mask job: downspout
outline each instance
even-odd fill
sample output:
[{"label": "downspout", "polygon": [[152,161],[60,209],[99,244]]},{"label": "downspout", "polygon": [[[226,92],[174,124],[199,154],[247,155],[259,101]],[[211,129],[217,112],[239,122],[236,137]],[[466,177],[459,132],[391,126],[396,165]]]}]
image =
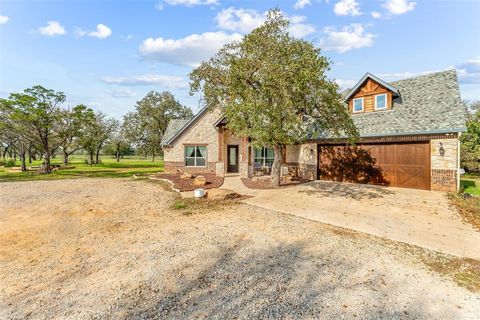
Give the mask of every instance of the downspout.
[{"label": "downspout", "polygon": [[459,132],[458,131],[457,144],[457,193],[460,189],[460,169],[461,163],[460,158],[460,154],[461,134],[463,133]]}]

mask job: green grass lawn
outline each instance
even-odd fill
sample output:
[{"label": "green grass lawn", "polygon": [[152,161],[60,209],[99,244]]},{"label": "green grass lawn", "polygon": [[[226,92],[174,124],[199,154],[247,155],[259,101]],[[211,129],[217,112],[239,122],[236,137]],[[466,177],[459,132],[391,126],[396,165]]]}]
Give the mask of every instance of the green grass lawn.
[{"label": "green grass lawn", "polygon": [[465,193],[467,193],[480,196],[480,176],[476,175],[471,175],[467,174],[461,176],[461,183],[460,181],[461,187]]},{"label": "green grass lawn", "polygon": [[[7,168],[0,167],[0,182],[16,181],[39,180],[64,179],[88,177],[104,177],[108,178],[121,177],[128,177],[137,174],[154,173],[163,171],[163,160],[158,160],[154,162],[137,157],[130,157],[122,159],[118,162],[113,158],[105,156],[101,158],[102,163],[97,165],[91,166],[85,163],[85,156],[75,156],[71,157],[69,165],[76,167],[71,169],[56,170],[50,174],[39,174],[35,171],[21,172],[6,172]],[[60,157],[56,159],[52,159],[52,164],[61,164],[62,160]],[[31,164],[27,164],[27,166],[36,166],[40,165],[41,161],[35,161]],[[18,161],[17,165],[21,165]]]}]

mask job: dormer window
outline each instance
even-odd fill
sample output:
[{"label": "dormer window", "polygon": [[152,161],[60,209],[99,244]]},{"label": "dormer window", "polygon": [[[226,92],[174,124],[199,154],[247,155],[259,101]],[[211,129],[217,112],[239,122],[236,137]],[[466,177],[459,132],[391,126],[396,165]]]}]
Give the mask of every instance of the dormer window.
[{"label": "dormer window", "polygon": [[397,88],[367,72],[362,78],[348,93],[344,98],[344,100],[348,105],[349,111],[352,113],[366,113],[378,111],[384,111],[392,109],[393,99],[401,96]]},{"label": "dormer window", "polygon": [[380,94],[375,96],[375,110],[385,110],[387,107],[387,94]]},{"label": "dormer window", "polygon": [[363,112],[364,108],[364,99],[362,98],[356,98],[354,99],[353,100],[353,112]]}]

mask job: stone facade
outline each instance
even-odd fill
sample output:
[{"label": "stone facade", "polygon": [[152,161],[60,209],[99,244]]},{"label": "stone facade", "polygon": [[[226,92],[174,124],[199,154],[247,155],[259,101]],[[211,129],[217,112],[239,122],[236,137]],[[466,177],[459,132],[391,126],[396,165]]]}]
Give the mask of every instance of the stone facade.
[{"label": "stone facade", "polygon": [[[208,167],[211,167],[210,163],[216,163],[218,160],[218,133],[216,129],[213,125],[221,116],[221,112],[219,110],[215,110],[200,117],[196,123],[185,130],[175,142],[172,147],[165,147],[164,150],[165,172],[169,172],[184,167],[186,171],[199,172],[203,172],[207,169],[210,170],[210,168],[194,167],[185,167],[184,162],[185,145],[206,145],[207,149],[207,159]],[[216,171],[214,166],[213,172]]]},{"label": "stone facade", "polygon": [[[224,176],[227,170],[227,145],[238,145],[239,176],[244,177],[252,177],[254,173],[253,165],[254,161],[253,148],[245,137],[239,137],[233,134],[223,127],[214,127],[215,122],[223,115],[217,110],[203,115],[175,141],[172,147],[164,148],[165,172],[215,173],[220,176]],[[453,191],[457,189],[459,176],[458,177],[459,160],[457,135],[434,135],[408,136],[411,141],[430,141],[430,150],[431,190],[444,191]],[[289,145],[285,146],[284,163],[281,168],[282,181],[297,177],[304,180],[316,180],[318,169],[318,152],[317,143],[306,143],[297,145]],[[184,162],[185,145],[203,145],[207,147],[207,167],[185,167]]]},{"label": "stone facade", "polygon": [[307,144],[295,145],[286,145],[286,154],[285,159],[288,164],[296,163],[298,167],[297,173],[299,178],[306,180],[313,180],[317,179],[317,163],[318,159],[317,150],[317,143],[305,143]]},{"label": "stone facade", "polygon": [[431,159],[431,190],[440,191],[456,191],[458,183],[459,154],[458,156],[458,139],[433,139],[430,141]]},{"label": "stone facade", "polygon": [[212,162],[208,162],[206,167],[189,167],[185,166],[183,161],[181,162],[173,162],[169,161],[164,163],[165,172],[170,173],[181,173],[185,172],[194,173],[216,173],[216,164],[218,163]]}]

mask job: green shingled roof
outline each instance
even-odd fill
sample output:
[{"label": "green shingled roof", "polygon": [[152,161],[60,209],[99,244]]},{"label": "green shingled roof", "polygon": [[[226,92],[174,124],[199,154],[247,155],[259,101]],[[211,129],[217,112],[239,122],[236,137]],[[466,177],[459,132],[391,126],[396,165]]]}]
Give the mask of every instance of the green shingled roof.
[{"label": "green shingled roof", "polygon": [[171,119],[169,123],[162,139],[161,144],[162,146],[167,145],[168,145],[170,140],[188,124],[191,120],[192,119]]},{"label": "green shingled roof", "polygon": [[[446,133],[466,131],[466,109],[461,99],[456,71],[451,69],[446,71],[440,72],[388,83],[398,90],[399,97],[393,99],[392,110],[356,114],[352,114],[352,118],[358,130],[361,137],[373,137],[438,133]],[[169,145],[174,137],[186,128],[189,124],[202,114],[204,108],[192,119],[178,119],[170,121],[162,141],[162,145]],[[309,136],[308,139],[326,139],[329,135],[316,137]],[[347,96],[350,90],[346,90],[342,95]]]},{"label": "green shingled roof", "polygon": [[[461,99],[456,71],[450,70],[439,72],[399,81],[391,82],[390,85],[398,89],[399,97],[393,99],[392,110],[356,114],[352,114],[352,118],[358,130],[361,137],[372,137],[402,135],[456,132],[466,131],[466,109]],[[311,139],[328,137],[310,137]],[[349,91],[344,92],[344,96],[348,95]]]}]

